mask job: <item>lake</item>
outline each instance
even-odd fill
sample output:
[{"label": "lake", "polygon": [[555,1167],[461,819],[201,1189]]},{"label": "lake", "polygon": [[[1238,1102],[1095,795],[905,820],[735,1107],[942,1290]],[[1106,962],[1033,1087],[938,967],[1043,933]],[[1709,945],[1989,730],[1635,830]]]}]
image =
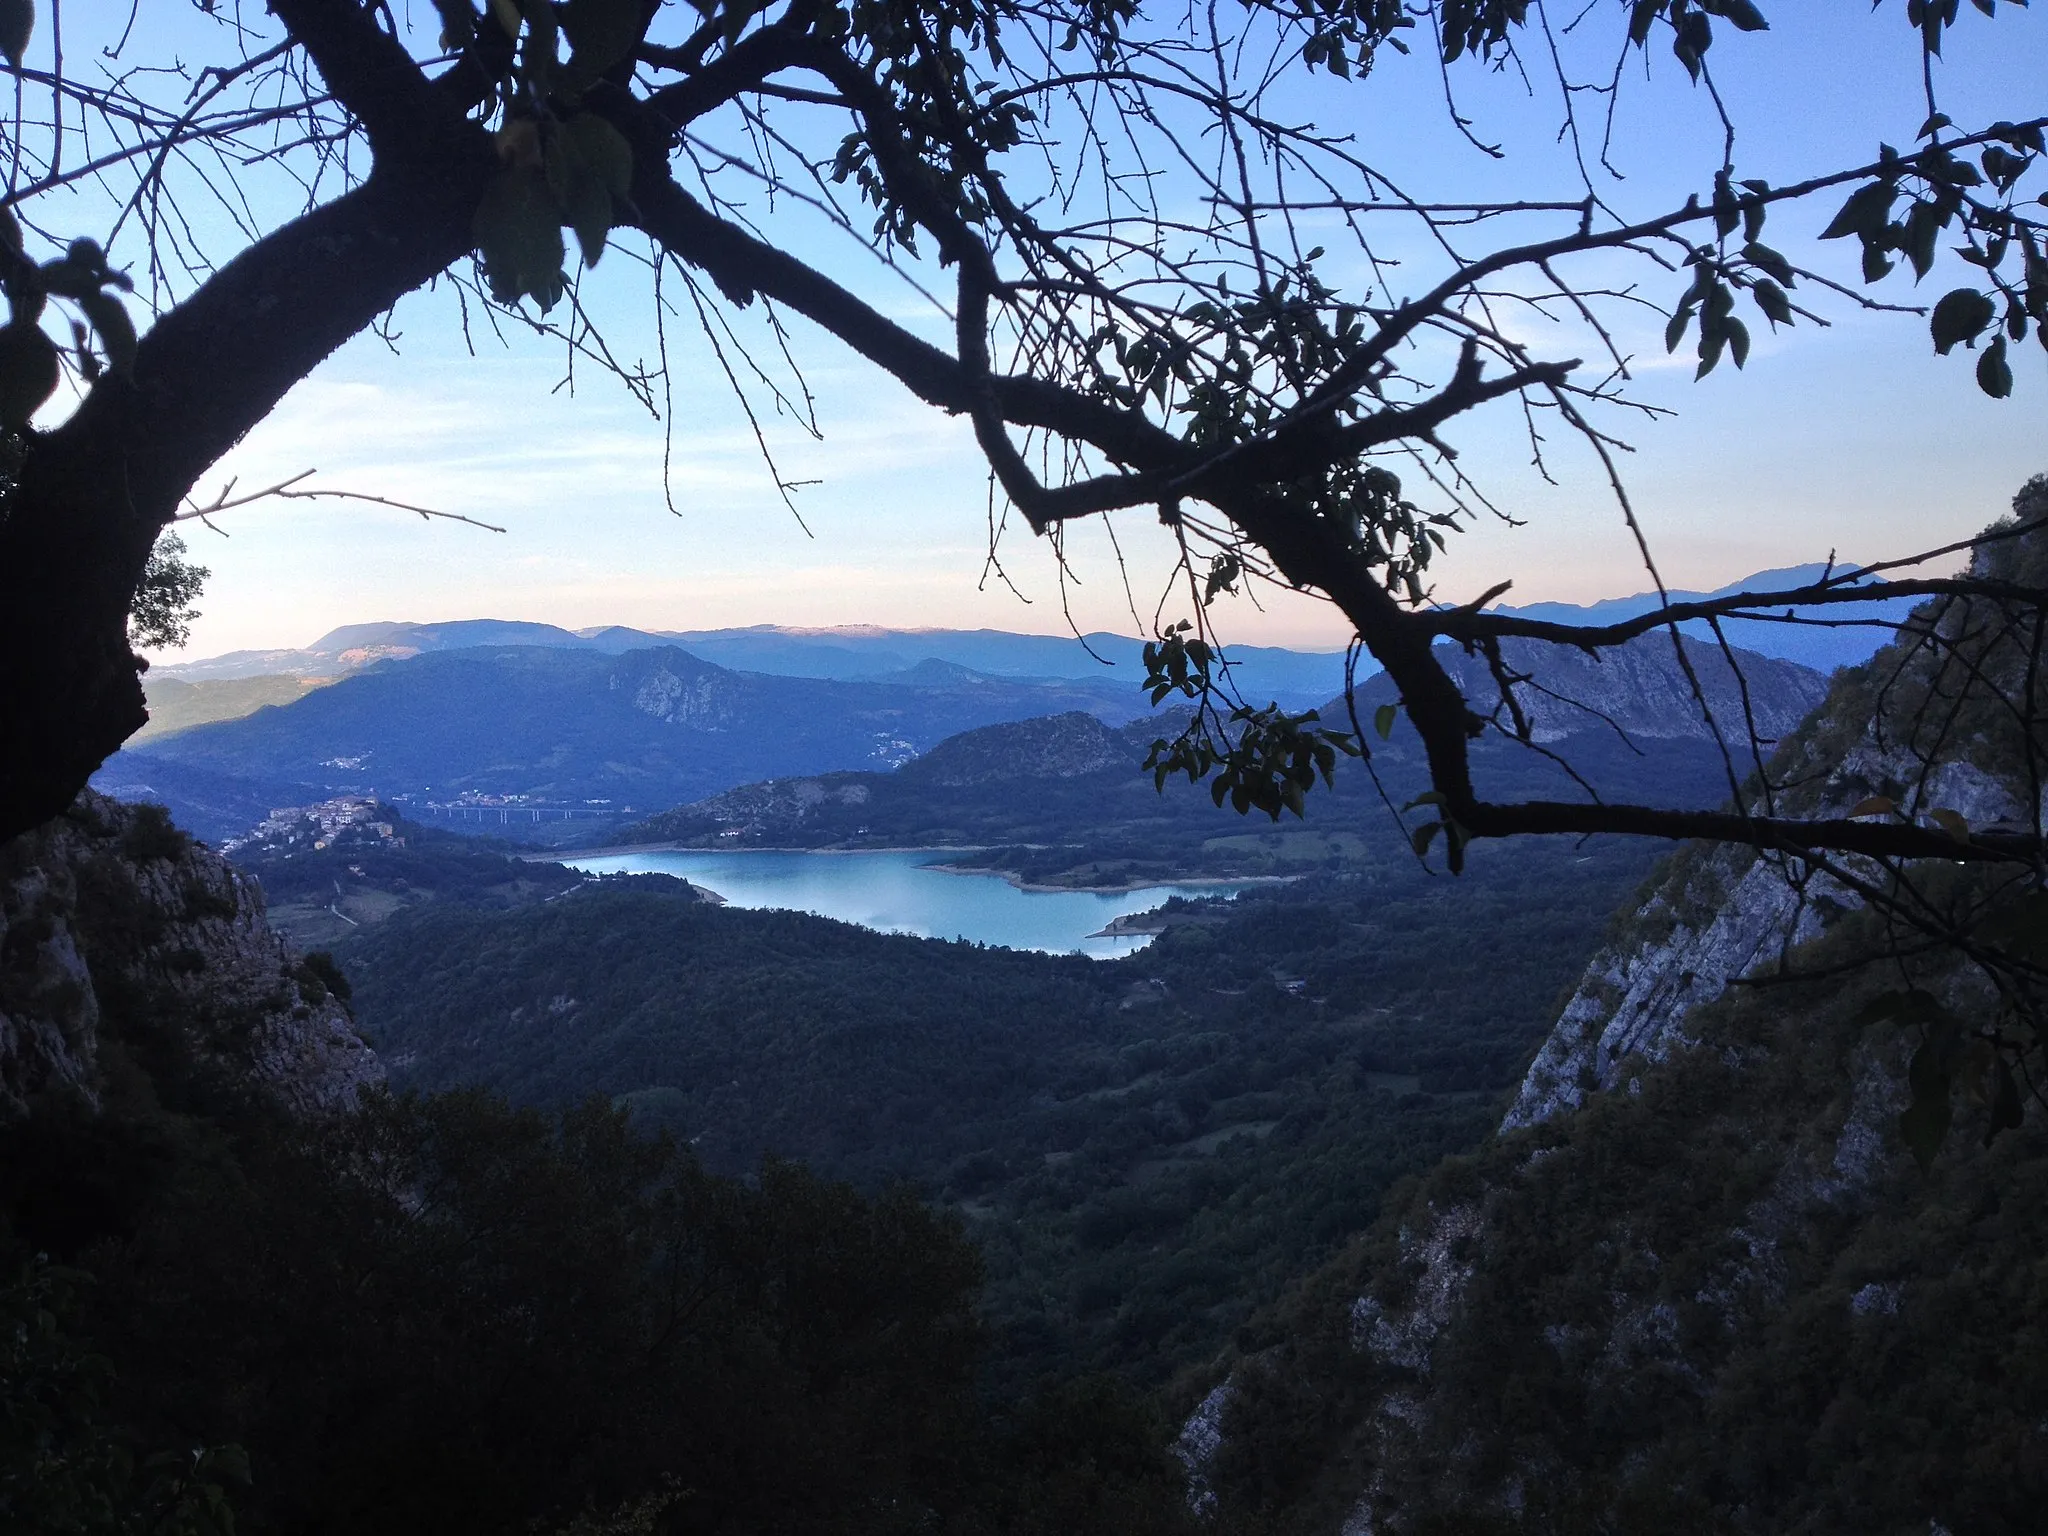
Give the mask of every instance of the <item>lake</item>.
[{"label": "lake", "polygon": [[563,862],[586,873],[659,873],[682,877],[718,893],[733,907],[800,910],[878,930],[1056,953],[1083,953],[1103,959],[1130,953],[1149,943],[1149,936],[1091,937],[1115,918],[1153,909],[1172,897],[1233,896],[1240,887],[1163,885],[1122,892],[1020,890],[998,875],[948,872],[933,866],[958,850],[911,850],[845,852],[669,850],[570,858]]}]

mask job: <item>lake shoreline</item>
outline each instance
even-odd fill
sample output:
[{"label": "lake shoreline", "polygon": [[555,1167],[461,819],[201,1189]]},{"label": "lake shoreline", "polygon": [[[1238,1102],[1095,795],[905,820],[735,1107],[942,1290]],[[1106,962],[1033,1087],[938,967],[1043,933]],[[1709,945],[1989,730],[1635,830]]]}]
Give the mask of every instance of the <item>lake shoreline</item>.
[{"label": "lake shoreline", "polygon": [[[962,854],[988,851],[989,845],[899,845],[853,848],[750,845],[744,848],[717,849],[681,842],[659,842],[516,855],[524,861],[572,864],[577,860],[659,853],[687,853],[726,857],[754,854],[796,854],[838,856],[903,853]],[[989,866],[974,866],[935,861],[922,867],[953,875],[1000,878],[1017,890],[1036,894],[1079,893],[1121,895],[1160,886],[1200,888],[1242,887],[1287,884],[1301,877],[1294,875],[1166,875],[1095,884],[1059,884],[1029,881],[1015,871]]]}]

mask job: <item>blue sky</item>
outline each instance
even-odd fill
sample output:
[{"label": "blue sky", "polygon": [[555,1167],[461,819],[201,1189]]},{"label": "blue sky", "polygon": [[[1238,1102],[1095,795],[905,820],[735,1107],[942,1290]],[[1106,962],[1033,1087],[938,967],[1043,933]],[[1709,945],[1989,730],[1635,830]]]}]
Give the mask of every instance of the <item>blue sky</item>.
[{"label": "blue sky", "polygon": [[[786,476],[819,481],[797,494],[808,535],[780,504],[712,356],[675,322],[674,515],[662,498],[663,427],[617,385],[586,370],[569,396],[559,349],[528,338],[467,351],[447,297],[428,293],[400,306],[396,355],[378,338],[359,338],[308,380],[201,487],[261,485],[315,467],[321,483],[428,504],[505,525],[503,535],[373,509],[302,503],[251,507],[224,520],[225,538],[192,524],[187,539],[213,574],[189,654],[302,643],[344,621],[495,616],[669,629],[764,623],[1063,629],[1062,601],[1082,627],[1130,629],[1151,619],[1165,568],[1164,540],[1141,514],[1119,523],[1138,619],[1101,531],[1077,531],[1068,552],[1082,583],[1064,591],[1044,546],[1014,531],[1001,552],[1027,603],[984,574],[988,490],[971,436],[817,334],[794,334],[826,435],[816,443],[789,422],[766,421]],[[1919,319],[1861,314],[1839,301],[1825,305],[1834,327],[1759,334],[1749,366],[1692,383],[1690,364],[1664,358],[1653,315],[1628,332],[1641,397],[1677,415],[1630,428],[1625,474],[1667,579],[1707,587],[1760,568],[1827,556],[1883,556],[1960,537],[2000,513],[2019,482],[2048,462],[2048,379],[2031,341],[2018,354],[2019,387],[2007,402],[1983,400],[1956,359],[1934,360]],[[1713,57],[1742,134],[1738,172],[1782,182],[1869,156],[1879,136],[1908,143],[1921,118],[1917,50],[1900,6],[1776,1],[1771,35],[1719,41]],[[1647,586],[1592,458],[1559,442],[1552,487],[1531,471],[1517,415],[1505,409],[1453,429],[1465,465],[1525,527],[1480,526],[1454,543],[1438,585],[1453,600],[1512,576],[1517,599],[1585,601]],[[1376,159],[1439,197],[1572,195],[1568,166],[1550,142],[1557,109],[1510,77],[1460,76],[1475,131],[1510,143],[1508,160],[1488,161],[1448,133],[1433,63],[1389,57],[1365,86],[1319,82],[1288,99],[1321,124],[1351,127]],[[1706,186],[1720,146],[1708,104],[1665,56],[1625,99],[1616,141],[1617,201],[1642,211]],[[1992,23],[1966,9],[1940,71],[1947,105],[1958,119],[2038,112],[2048,67],[2048,18],[2009,8]],[[1283,593],[1228,608],[1224,633],[1249,642],[1338,646],[1345,630],[1323,604]],[[589,295],[620,352],[653,359],[645,271],[618,252],[594,274]],[[1767,239],[1803,255],[1833,201],[1780,219]],[[938,325],[907,290],[864,276],[863,288],[919,327]],[[832,260],[826,236],[798,227],[789,238],[812,259]],[[1653,272],[1648,296],[1666,303],[1681,282]],[[1822,258],[1846,279],[1852,252],[1835,245]],[[1563,324],[1546,349],[1577,350]],[[157,13],[167,29],[191,24],[181,13]]]}]

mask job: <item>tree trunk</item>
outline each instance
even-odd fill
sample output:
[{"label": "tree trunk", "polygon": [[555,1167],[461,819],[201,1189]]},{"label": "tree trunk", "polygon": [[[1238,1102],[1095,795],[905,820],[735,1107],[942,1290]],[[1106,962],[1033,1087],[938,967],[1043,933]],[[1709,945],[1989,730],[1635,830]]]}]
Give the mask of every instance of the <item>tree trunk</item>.
[{"label": "tree trunk", "polygon": [[356,190],[287,224],[248,248],[149,329],[138,349],[133,379],[104,376],[64,426],[32,436],[17,485],[0,507],[0,843],[64,811],[100,764],[147,720],[137,661],[126,642],[127,612],[155,539],[200,477],[331,352],[472,248],[471,216],[496,160],[480,129],[462,152],[428,168],[375,173]]}]

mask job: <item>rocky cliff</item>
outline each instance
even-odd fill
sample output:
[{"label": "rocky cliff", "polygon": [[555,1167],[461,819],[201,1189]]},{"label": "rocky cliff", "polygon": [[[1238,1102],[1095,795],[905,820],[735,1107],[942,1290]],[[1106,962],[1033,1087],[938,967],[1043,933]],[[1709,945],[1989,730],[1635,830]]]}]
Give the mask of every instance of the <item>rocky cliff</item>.
[{"label": "rocky cliff", "polygon": [[[1920,1024],[1870,1020],[1905,977],[1928,1004],[1976,1024],[2007,1016],[2011,1005],[1958,952],[1900,940],[1895,917],[1865,908],[1874,867],[1793,868],[1742,850],[1687,851],[1670,860],[1589,966],[1490,1145],[1445,1167],[1244,1340],[1235,1366],[1190,1422],[1183,1452],[1225,1517],[1257,1515],[1284,1530],[1362,1536],[1400,1531],[2031,1531],[2048,1483],[2048,1344],[2033,1323],[2048,1302],[2048,1137],[2038,1113],[1999,1137],[1992,1052],[1982,1044],[1944,1149],[1924,1173],[1907,1153],[1898,1127]],[[1944,825],[2036,822],[2042,738],[2028,648],[1999,640],[2001,619],[1956,605],[1924,610],[1919,626],[1872,664],[1842,676],[1773,762],[1778,810],[1893,815]],[[1920,866],[1916,899],[1942,911],[1999,910],[1987,876]],[[2048,551],[2018,539],[1980,556],[1979,572],[2040,585]]]},{"label": "rocky cliff", "polygon": [[96,1105],[111,1074],[137,1058],[256,1089],[292,1112],[315,1113],[345,1106],[383,1073],[335,989],[347,986],[332,967],[297,955],[267,925],[261,888],[174,827],[160,806],[126,805],[88,791],[64,816],[0,848],[0,1120],[17,1118],[45,1095],[72,1095]]},{"label": "rocky cliff", "polygon": [[[1731,651],[1689,637],[1682,640],[1684,667],[1667,634],[1653,633],[1599,654],[1545,641],[1509,639],[1500,646],[1513,706],[1483,658],[1445,644],[1437,653],[1475,709],[1495,714],[1502,726],[1511,729],[1516,708],[1527,719],[1532,740],[1547,744],[1585,730],[1607,729],[1646,740],[1711,739],[1716,723],[1729,740],[1740,740],[1749,720],[1762,740],[1773,743],[1789,734],[1823,697],[1828,685],[1822,674],[1798,664],[1739,649]],[[1376,678],[1366,691],[1392,688]]]}]

